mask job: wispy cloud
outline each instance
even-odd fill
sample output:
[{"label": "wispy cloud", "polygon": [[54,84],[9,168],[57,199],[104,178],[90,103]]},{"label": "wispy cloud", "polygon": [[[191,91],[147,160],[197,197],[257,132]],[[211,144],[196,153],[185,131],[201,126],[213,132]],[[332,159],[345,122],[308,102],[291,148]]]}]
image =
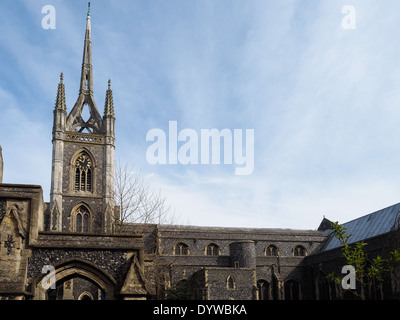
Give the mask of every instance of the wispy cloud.
[{"label": "wispy cloud", "polygon": [[[111,77],[117,119],[116,128],[117,140],[116,159],[133,163],[163,189],[184,220],[196,224],[306,228],[317,228],[323,214],[334,220],[347,220],[398,201],[397,173],[400,156],[397,146],[400,92],[400,65],[397,61],[400,51],[396,32],[399,28],[399,4],[395,1],[353,0],[357,15],[356,30],[344,30],[341,25],[343,1],[211,1],[175,1],[164,3],[157,1],[114,1],[92,2],[92,28],[95,100],[101,114],[108,81]],[[52,114],[59,73],[63,70],[68,110],[72,108],[77,97],[87,3],[68,3],[55,1],[15,2],[0,5],[0,27],[7,32],[0,33],[0,138],[5,160],[5,180],[9,182],[42,184],[47,195],[50,179]],[[179,129],[255,129],[255,169],[251,176],[235,177],[233,167],[225,165],[181,165],[151,166],[146,161],[146,132],[153,128],[167,129],[169,120],[177,120]],[[46,4],[53,4],[57,11],[57,30],[43,30],[41,7]]]}]

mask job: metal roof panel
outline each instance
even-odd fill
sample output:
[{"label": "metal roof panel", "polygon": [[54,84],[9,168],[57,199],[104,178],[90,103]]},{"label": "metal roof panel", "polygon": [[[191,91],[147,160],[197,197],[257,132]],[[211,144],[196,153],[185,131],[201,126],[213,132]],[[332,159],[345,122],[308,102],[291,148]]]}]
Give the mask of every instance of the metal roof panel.
[{"label": "metal roof panel", "polygon": [[[348,243],[354,243],[386,233],[390,231],[394,225],[399,215],[400,209],[400,203],[388,207],[350,221],[343,224],[346,229],[347,233],[351,235]],[[323,250],[324,251],[336,248],[341,246],[338,240],[332,235],[328,240]],[[327,230],[323,233],[327,233],[329,234],[332,230]]]}]

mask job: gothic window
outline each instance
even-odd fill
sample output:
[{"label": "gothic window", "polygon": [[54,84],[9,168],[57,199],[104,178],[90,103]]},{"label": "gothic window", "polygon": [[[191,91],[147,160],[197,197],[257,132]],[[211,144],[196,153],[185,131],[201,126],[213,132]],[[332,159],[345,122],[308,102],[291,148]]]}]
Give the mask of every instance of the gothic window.
[{"label": "gothic window", "polygon": [[174,255],[189,255],[189,246],[184,243],[179,243],[175,245],[174,250]]},{"label": "gothic window", "polygon": [[287,280],[289,281],[285,282],[285,300],[299,300],[300,298],[300,286],[298,282],[294,280]]},{"label": "gothic window", "polygon": [[234,278],[230,275],[227,278],[226,283],[227,281],[227,289],[230,290],[235,290],[236,288],[236,283]]},{"label": "gothic window", "polygon": [[219,246],[214,243],[211,243],[206,246],[206,252],[205,252],[207,256],[218,256],[219,254]]},{"label": "gothic window", "polygon": [[92,164],[91,160],[89,156],[86,152],[83,152],[78,155],[74,164],[75,168],[75,191],[92,192]]},{"label": "gothic window", "polygon": [[78,232],[81,232],[82,230],[82,215],[79,211],[76,215],[76,230],[74,231]]},{"label": "gothic window", "polygon": [[318,294],[317,299],[320,300],[334,300],[336,297],[336,286],[335,282],[331,281],[328,280],[326,274],[322,272],[319,274],[318,281]]},{"label": "gothic window", "polygon": [[275,257],[279,255],[279,251],[277,247],[274,245],[269,245],[265,250],[265,254],[266,256]]},{"label": "gothic window", "polygon": [[92,295],[88,292],[83,292],[78,298],[78,300],[94,300]]},{"label": "gothic window", "polygon": [[76,210],[75,215],[75,232],[89,232],[90,218],[89,220],[90,214],[87,208],[83,205],[82,205]]},{"label": "gothic window", "polygon": [[265,280],[261,280],[257,281],[257,287],[259,296],[259,300],[269,300],[271,299],[269,291],[269,283]]},{"label": "gothic window", "polygon": [[306,256],[307,254],[306,250],[303,246],[299,245],[295,246],[297,247],[294,247],[293,251],[293,255],[296,256]]}]

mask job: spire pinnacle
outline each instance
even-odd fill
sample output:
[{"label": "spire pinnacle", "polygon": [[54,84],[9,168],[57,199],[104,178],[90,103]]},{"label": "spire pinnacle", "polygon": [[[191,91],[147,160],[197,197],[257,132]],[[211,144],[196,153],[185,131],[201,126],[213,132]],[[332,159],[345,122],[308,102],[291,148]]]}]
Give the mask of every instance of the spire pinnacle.
[{"label": "spire pinnacle", "polygon": [[55,108],[56,109],[66,110],[65,91],[65,87],[63,81],[63,74],[61,71],[60,77],[60,81],[58,85],[57,95],[56,99]]},{"label": "spire pinnacle", "polygon": [[111,88],[111,81],[109,78],[108,83],[108,88],[106,92],[106,96],[104,110],[104,116],[114,116],[114,109],[113,100],[113,96]]},{"label": "spire pinnacle", "polygon": [[88,9],[87,16],[90,17],[90,0],[88,3]]}]

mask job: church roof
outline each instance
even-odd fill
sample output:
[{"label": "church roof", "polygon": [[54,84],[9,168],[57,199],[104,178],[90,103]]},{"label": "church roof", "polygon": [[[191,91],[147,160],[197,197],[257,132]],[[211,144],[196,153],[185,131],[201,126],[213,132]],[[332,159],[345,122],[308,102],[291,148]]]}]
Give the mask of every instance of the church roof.
[{"label": "church roof", "polygon": [[[348,243],[354,243],[384,234],[390,232],[395,225],[398,219],[400,211],[400,203],[388,207],[342,224],[346,229],[347,234],[351,235]],[[322,250],[325,251],[337,248],[341,246],[338,240],[334,236],[330,236]],[[332,230],[327,230],[323,233],[329,234]]]}]

